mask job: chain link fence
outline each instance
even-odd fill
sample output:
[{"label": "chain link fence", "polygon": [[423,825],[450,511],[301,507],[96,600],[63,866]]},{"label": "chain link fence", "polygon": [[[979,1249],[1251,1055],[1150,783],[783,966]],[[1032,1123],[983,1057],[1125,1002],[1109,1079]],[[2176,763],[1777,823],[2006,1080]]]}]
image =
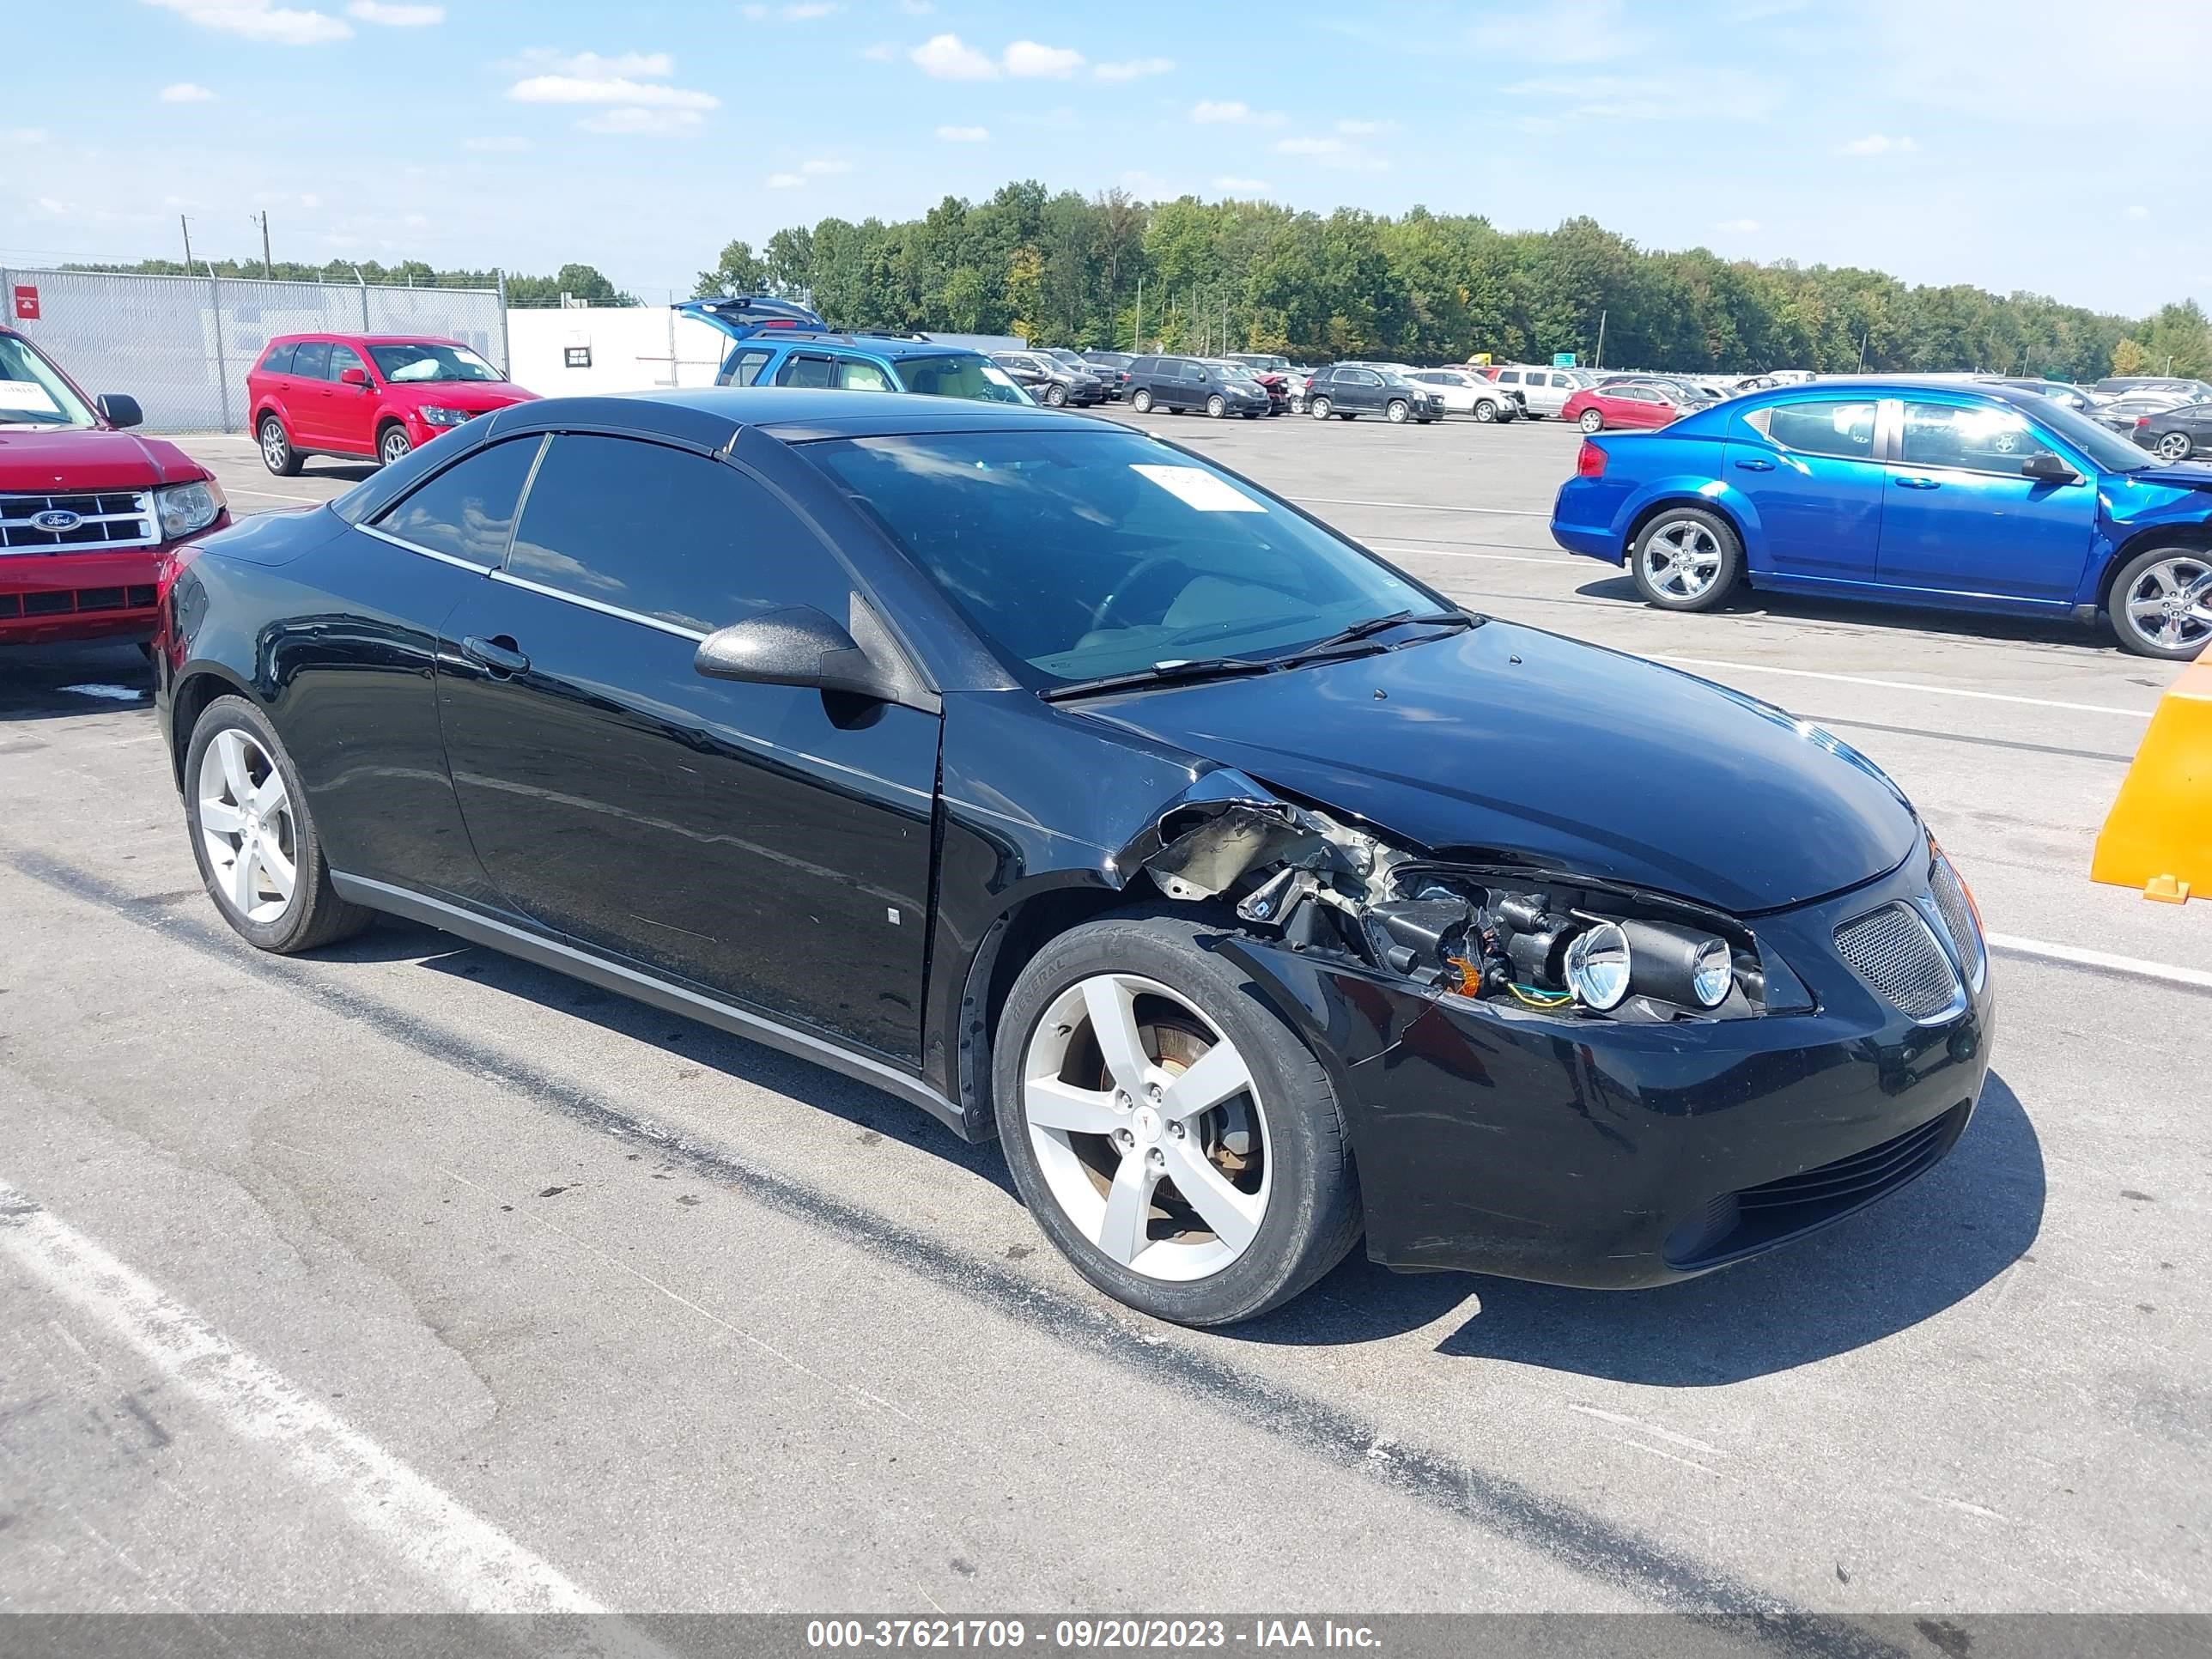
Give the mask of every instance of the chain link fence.
[{"label": "chain link fence", "polygon": [[509,356],[502,290],[388,287],[208,276],[157,276],[0,267],[0,297],[33,289],[36,299],[27,308],[18,296],[7,319],[54,359],[88,393],[123,392],[138,398],[149,428],[179,432],[240,431],[248,422],[244,376],[273,337],[290,333],[431,335],[461,341],[507,372]]}]

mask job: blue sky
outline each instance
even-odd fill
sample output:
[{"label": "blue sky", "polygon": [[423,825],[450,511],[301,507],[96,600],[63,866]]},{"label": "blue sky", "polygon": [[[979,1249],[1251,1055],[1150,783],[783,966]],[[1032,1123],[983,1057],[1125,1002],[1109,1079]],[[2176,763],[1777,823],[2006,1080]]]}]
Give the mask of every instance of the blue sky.
[{"label": "blue sky", "polygon": [[1084,191],[1261,194],[1304,208],[1478,211],[1504,228],[1540,228],[1585,213],[1650,246],[1706,246],[1726,256],[1876,265],[1911,280],[2029,289],[2132,314],[2185,295],[2212,301],[2212,234],[2199,138],[2179,137],[2212,57],[2212,11],[2195,0],[2142,0],[2104,8],[1939,0],[1540,0],[1000,5],[985,0],[719,0],[714,4],[495,0],[82,0],[16,7],[7,31],[18,73],[0,107],[0,262],[176,254],[182,211],[201,252],[258,252],[250,214],[269,210],[278,258],[399,258],[537,270],[580,259],[652,300],[688,287],[724,241],[827,215],[911,216],[948,192],[976,197],[1017,176]]}]

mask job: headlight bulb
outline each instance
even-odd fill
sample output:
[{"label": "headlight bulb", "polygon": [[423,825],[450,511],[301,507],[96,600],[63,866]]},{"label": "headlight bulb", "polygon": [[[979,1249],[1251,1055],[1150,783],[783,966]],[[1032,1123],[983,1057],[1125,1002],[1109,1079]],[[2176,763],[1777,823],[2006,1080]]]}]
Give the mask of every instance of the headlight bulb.
[{"label": "headlight bulb", "polygon": [[1631,975],[1632,952],[1629,938],[1620,924],[1601,921],[1577,935],[1567,946],[1565,961],[1565,978],[1570,988],[1584,1005],[1601,1012],[1615,1008],[1627,996]]},{"label": "headlight bulb", "polygon": [[1637,992],[1684,1007],[1709,1011],[1725,1002],[1734,985],[1733,952],[1725,939],[1698,931],[1669,924],[1632,921],[1620,924],[1633,951]]}]

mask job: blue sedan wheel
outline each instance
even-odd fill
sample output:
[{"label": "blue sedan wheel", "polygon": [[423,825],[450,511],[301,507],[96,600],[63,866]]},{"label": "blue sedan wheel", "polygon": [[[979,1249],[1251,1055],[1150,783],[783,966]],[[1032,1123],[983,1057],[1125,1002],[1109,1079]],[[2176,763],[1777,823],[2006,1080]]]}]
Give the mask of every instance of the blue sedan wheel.
[{"label": "blue sedan wheel", "polygon": [[1640,594],[1655,607],[1680,611],[1707,611],[1720,603],[1734,587],[1741,570],[1741,545],[1732,526],[1712,513],[1683,507],[1665,510],[1651,520],[1637,538],[1631,555],[1632,574]]},{"label": "blue sedan wheel", "polygon": [[2212,641],[2212,552],[2197,549],[2167,547],[2149,550],[2131,561],[2114,580],[2109,611],[2115,632],[2123,646],[2139,654],[2173,660],[2194,659]]}]

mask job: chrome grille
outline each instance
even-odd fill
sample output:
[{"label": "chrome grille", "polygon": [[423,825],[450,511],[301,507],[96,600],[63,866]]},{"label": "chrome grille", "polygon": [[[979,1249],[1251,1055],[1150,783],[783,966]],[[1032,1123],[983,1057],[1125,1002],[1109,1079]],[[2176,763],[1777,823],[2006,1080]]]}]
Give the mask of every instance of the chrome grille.
[{"label": "chrome grille", "polygon": [[1930,866],[1930,886],[1936,905],[1969,981],[1978,988],[1983,980],[1986,959],[1982,938],[1964,884],[1948,859],[1938,852]]},{"label": "chrome grille", "polygon": [[[90,550],[155,545],[160,539],[151,495],[146,492],[107,491],[0,495],[0,554]],[[35,522],[42,514],[72,514],[76,522],[59,529],[45,527]]]},{"label": "chrome grille", "polygon": [[1835,933],[1837,946],[1853,969],[1887,1001],[1917,1021],[1933,1020],[1954,1012],[1963,1004],[1963,989],[1929,927],[1917,912],[1902,904],[1891,904],[1842,925]]}]

